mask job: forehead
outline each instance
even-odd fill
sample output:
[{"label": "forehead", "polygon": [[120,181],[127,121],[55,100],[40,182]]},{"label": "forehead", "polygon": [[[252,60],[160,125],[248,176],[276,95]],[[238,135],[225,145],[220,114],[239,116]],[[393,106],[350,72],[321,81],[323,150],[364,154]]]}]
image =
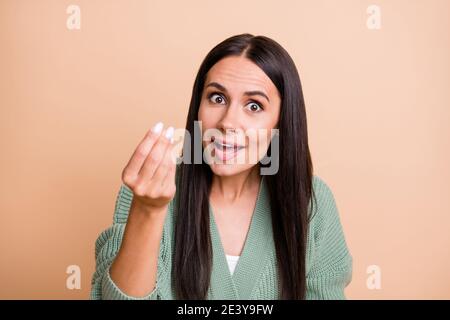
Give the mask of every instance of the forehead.
[{"label": "forehead", "polygon": [[238,93],[247,91],[258,90],[262,91],[270,97],[278,96],[278,91],[277,89],[269,77],[257,65],[247,58],[243,57],[232,56],[224,58],[217,62],[209,71],[206,78],[205,86],[212,82],[217,82],[225,87],[228,92]]}]

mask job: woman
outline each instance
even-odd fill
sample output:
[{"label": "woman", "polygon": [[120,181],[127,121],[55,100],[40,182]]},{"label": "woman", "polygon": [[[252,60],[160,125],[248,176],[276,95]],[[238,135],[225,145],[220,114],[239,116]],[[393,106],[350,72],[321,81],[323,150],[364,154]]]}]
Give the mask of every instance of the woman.
[{"label": "woman", "polygon": [[[174,161],[173,127],[164,129],[161,122],[146,134],[122,173],[122,184],[116,202],[113,225],[101,234],[96,243],[96,270],[92,278],[91,299],[345,299],[344,289],[352,279],[352,258],[347,247],[333,194],[324,181],[314,175],[309,151],[305,108],[300,79],[294,62],[280,45],[267,37],[242,34],[227,39],[211,50],[201,65],[195,81],[186,124],[182,163],[176,165]],[[250,154],[256,155],[256,161],[250,161]],[[198,144],[203,158],[198,156]]]}]

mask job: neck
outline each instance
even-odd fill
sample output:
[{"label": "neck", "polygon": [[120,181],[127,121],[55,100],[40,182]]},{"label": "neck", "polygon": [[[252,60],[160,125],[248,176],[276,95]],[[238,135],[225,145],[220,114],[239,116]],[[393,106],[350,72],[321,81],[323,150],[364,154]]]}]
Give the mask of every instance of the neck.
[{"label": "neck", "polygon": [[261,176],[259,174],[259,168],[257,165],[245,171],[235,175],[231,176],[220,176],[214,175],[212,181],[211,192],[217,196],[222,198],[228,202],[232,202],[237,200],[244,195],[245,197],[247,190],[253,190],[254,188],[258,188],[261,180]]}]

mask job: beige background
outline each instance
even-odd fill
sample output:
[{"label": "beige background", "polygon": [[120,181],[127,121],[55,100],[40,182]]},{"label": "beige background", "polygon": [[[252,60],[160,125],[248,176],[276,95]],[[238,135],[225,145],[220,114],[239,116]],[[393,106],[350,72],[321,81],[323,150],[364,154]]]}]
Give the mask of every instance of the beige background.
[{"label": "beige background", "polygon": [[[179,127],[184,126],[194,78],[202,59],[212,47],[229,36],[245,32],[269,36],[286,48],[298,66],[306,100],[311,148],[316,173],[333,189],[354,263],[353,281],[346,291],[350,299],[450,298],[450,182],[449,163],[450,1],[432,0],[249,1],[113,1],[0,0],[0,175],[0,298],[83,299],[88,297],[94,264],[94,242],[101,231],[110,225],[122,170],[145,131],[158,120]],[[67,290],[66,285],[66,267],[73,264],[81,266],[81,290]],[[81,30],[68,30],[66,9],[71,3],[81,7]],[[380,290],[369,290],[366,284],[369,265],[379,265],[382,273]],[[377,4],[381,10],[381,30],[368,30],[367,6]]]}]

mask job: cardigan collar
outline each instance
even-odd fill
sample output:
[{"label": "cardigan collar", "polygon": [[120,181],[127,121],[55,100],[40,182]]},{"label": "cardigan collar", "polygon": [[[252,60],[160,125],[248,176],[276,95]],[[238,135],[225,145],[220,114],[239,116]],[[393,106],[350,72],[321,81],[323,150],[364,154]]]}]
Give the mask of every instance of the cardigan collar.
[{"label": "cardigan collar", "polygon": [[257,198],[250,225],[241,255],[235,268],[233,275],[231,275],[226,259],[225,253],[214,217],[212,206],[209,203],[210,225],[210,229],[213,253],[213,264],[209,294],[211,299],[250,299],[253,290],[257,284],[258,279],[263,272],[265,267],[269,262],[269,255],[274,253],[274,248],[272,232],[272,227],[269,196],[264,177],[262,175]]}]

